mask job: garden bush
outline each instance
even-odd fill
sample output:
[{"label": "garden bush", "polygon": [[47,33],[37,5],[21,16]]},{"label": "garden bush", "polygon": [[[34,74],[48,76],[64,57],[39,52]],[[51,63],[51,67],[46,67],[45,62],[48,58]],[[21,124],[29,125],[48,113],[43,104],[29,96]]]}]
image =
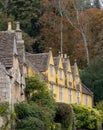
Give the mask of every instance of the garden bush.
[{"label": "garden bush", "polygon": [[61,124],[59,123],[55,123],[55,130],[61,130]]},{"label": "garden bush", "polygon": [[[34,130],[33,124],[37,126],[35,129],[35,130],[39,130],[38,123],[40,120],[41,125],[39,125],[44,127],[40,130],[44,129],[45,130],[51,130],[52,124],[54,124],[55,108],[55,101],[53,97],[53,96],[48,89],[48,88],[44,81],[42,81],[38,76],[34,76],[32,77],[27,77],[26,80],[26,87],[25,91],[27,99],[27,102],[23,102],[18,104],[15,104],[15,110],[17,118],[16,122],[16,126],[17,130],[21,130],[23,129],[19,128],[20,124],[23,125],[24,122],[25,125],[25,122],[27,123],[26,126],[24,125],[24,130],[28,130],[28,128]],[[29,124],[30,119],[31,120],[34,119],[35,119],[35,122],[31,121]],[[34,124],[35,123],[37,124]]]},{"label": "garden bush", "polygon": [[92,130],[97,130],[99,127],[101,123],[101,119],[102,119],[99,111],[93,108],[91,108],[84,106],[76,105],[72,105],[75,116],[74,118],[75,118],[74,122],[76,127],[79,128],[87,129]]},{"label": "garden bush", "polygon": [[57,103],[56,106],[57,104],[56,111],[55,122],[60,123],[61,123],[62,127],[67,129],[71,129],[72,128],[73,114],[72,107],[70,105],[63,103]]}]

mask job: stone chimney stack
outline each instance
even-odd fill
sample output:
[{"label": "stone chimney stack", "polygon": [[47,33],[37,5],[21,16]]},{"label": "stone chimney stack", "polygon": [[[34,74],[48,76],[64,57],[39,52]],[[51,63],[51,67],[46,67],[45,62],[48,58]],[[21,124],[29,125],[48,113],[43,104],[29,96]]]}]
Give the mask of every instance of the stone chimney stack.
[{"label": "stone chimney stack", "polygon": [[20,28],[20,22],[16,22],[16,37],[17,43],[24,43],[24,40],[22,38],[22,30]]},{"label": "stone chimney stack", "polygon": [[64,54],[64,58],[66,59],[67,58],[67,54]]},{"label": "stone chimney stack", "polygon": [[19,31],[20,31],[20,22],[16,22],[16,30]]},{"label": "stone chimney stack", "polygon": [[8,31],[12,31],[12,27],[11,22],[8,22]]}]

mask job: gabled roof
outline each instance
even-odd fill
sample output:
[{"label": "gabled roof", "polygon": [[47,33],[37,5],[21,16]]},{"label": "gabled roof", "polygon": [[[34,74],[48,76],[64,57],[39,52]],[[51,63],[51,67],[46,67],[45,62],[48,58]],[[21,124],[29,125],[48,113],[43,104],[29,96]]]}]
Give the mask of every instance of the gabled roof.
[{"label": "gabled roof", "polygon": [[34,54],[26,53],[26,58],[29,59],[27,60],[31,62],[34,67],[35,65],[35,69],[36,68],[41,72],[46,71],[48,67],[48,65],[50,58],[50,53],[44,53]]},{"label": "gabled roof", "polygon": [[14,47],[14,40],[15,34],[13,33],[11,33],[7,31],[3,32],[0,32],[0,62],[2,62],[5,66],[7,68],[11,68],[13,65],[13,56],[14,50],[16,50]]},{"label": "gabled roof", "polygon": [[40,76],[40,78],[46,81],[47,81],[47,77],[40,72],[27,58],[26,60],[28,65],[29,64],[34,71],[35,69],[36,74]]},{"label": "gabled roof", "polygon": [[93,95],[93,92],[83,84],[82,85],[82,93],[89,95]]}]

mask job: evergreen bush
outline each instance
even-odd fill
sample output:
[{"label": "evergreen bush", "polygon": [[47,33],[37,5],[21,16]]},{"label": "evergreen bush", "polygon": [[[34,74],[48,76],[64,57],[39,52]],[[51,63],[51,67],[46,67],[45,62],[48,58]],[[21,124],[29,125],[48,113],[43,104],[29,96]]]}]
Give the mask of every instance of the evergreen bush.
[{"label": "evergreen bush", "polygon": [[67,129],[71,129],[72,127],[72,125],[73,121],[72,123],[73,119],[73,114],[72,107],[70,105],[63,103],[57,103],[56,106],[57,104],[56,111],[55,122],[60,123],[61,123],[62,127]]}]

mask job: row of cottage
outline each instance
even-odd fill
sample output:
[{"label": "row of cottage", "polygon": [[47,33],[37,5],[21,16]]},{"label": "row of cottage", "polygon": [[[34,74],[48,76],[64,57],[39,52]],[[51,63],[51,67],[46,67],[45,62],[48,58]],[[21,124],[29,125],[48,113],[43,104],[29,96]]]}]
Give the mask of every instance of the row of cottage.
[{"label": "row of cottage", "polygon": [[25,93],[24,93],[26,85],[25,82],[25,78],[28,76],[32,76],[36,74],[37,74],[41,77],[40,78],[46,81],[48,88],[53,93],[55,98],[57,102],[72,103],[80,104],[82,105],[86,105],[90,107],[92,107],[93,103],[93,93],[83,84],[81,82],[80,78],[76,61],[75,62],[73,66],[70,65],[70,61],[66,54],[64,56],[60,54],[58,57],[53,57],[51,48],[48,53],[45,53],[33,54],[25,52],[24,40],[22,38],[22,31],[21,31],[19,22],[16,23],[16,30],[12,30],[12,26],[10,21],[8,24],[8,30],[6,31],[1,31],[0,34],[0,102],[8,101],[12,106],[15,102],[20,102],[25,100]]}]

